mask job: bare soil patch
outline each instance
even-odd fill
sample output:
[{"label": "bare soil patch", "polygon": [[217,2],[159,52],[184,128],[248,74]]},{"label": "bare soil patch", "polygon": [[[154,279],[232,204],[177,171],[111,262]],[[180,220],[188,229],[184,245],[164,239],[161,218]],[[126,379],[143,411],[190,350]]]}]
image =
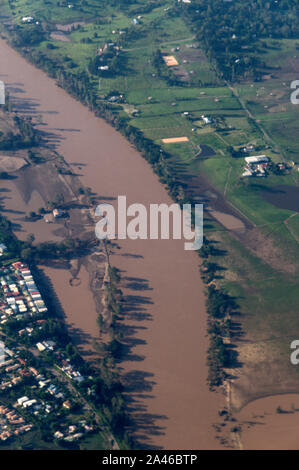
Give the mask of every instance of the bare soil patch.
[{"label": "bare soil patch", "polygon": [[51,33],[50,36],[53,40],[56,40],[64,42],[70,42],[70,40],[62,31],[58,31],[58,30]]},{"label": "bare soil patch", "polygon": [[163,58],[167,66],[172,67],[170,66],[175,66],[179,65],[178,61],[177,60],[174,56],[163,56]]},{"label": "bare soil patch", "polygon": [[0,156],[0,171],[3,171],[8,173],[17,171],[27,164],[26,160],[21,158],[9,156]]},{"label": "bare soil patch", "polygon": [[[242,409],[235,417],[239,420],[238,424],[241,428],[240,436],[243,448],[246,450],[298,450],[299,403],[299,394],[287,394],[285,395],[277,395],[260,399],[253,402]],[[282,410],[279,414],[277,411],[278,407]]]},{"label": "bare soil patch", "polygon": [[189,140],[189,138],[187,137],[178,137],[174,138],[168,138],[162,139],[162,142],[168,144],[173,143],[188,142]]},{"label": "bare soil patch", "polygon": [[61,31],[68,32],[72,31],[73,28],[77,28],[79,26],[83,26],[88,23],[82,21],[77,21],[79,22],[75,22],[66,24],[56,24],[57,30]]}]

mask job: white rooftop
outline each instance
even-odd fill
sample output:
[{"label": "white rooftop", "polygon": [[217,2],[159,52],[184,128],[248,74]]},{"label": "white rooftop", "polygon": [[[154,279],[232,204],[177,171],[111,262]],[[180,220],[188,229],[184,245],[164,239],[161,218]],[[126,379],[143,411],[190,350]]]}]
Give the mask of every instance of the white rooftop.
[{"label": "white rooftop", "polygon": [[245,161],[248,163],[256,163],[269,162],[270,158],[265,155],[259,155],[257,156],[251,156],[245,157]]}]

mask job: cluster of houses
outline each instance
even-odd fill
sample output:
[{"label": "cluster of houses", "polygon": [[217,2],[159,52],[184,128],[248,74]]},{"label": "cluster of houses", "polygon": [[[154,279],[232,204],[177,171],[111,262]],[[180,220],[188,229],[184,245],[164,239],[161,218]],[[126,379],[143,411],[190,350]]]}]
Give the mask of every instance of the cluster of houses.
[{"label": "cluster of houses", "polygon": [[111,59],[111,57],[116,55],[119,53],[120,47],[118,46],[113,42],[109,43],[107,43],[102,47],[98,49],[98,55],[100,59],[101,65],[98,66],[98,70],[104,71],[108,71],[109,70],[109,66],[107,63],[107,59]]},{"label": "cluster of houses", "polygon": [[[70,399],[66,399],[64,392],[49,378],[47,378],[35,368],[27,364],[26,360],[19,357],[19,350],[12,350],[5,348],[5,360],[0,366],[0,376],[5,380],[1,382],[0,389],[2,392],[6,388],[10,388],[20,382],[24,376],[31,376],[36,380],[36,385],[31,385],[32,392],[26,394],[17,398],[13,406],[15,410],[11,411],[5,406],[0,405],[0,440],[4,441],[14,436],[17,436],[29,431],[33,428],[33,424],[25,424],[24,418],[17,413],[17,409],[29,415],[33,415],[39,418],[45,418],[54,410],[62,408],[69,411],[73,408],[73,404]],[[78,423],[67,426],[63,423],[63,432],[59,431],[55,432],[54,437],[58,439],[63,439],[70,442],[77,440],[84,436],[85,434],[94,430],[92,426],[87,425],[87,421],[83,420]],[[79,377],[83,380],[81,374],[73,369],[69,362],[62,359],[61,368],[70,378],[75,379]],[[39,390],[45,392],[51,396],[50,403],[45,397],[44,392],[41,398]]]},{"label": "cluster of houses", "polygon": [[0,364],[0,390],[3,391],[11,388],[19,384],[23,381],[25,377],[32,375],[32,372],[26,368],[26,361],[18,356],[18,352],[7,348],[5,348],[5,354]]},{"label": "cluster of houses", "polygon": [[[38,389],[42,389],[58,400],[64,400],[64,395],[55,384],[51,383],[51,379],[46,379],[44,375],[36,371],[35,378],[38,384]],[[30,407],[37,404],[37,399],[29,399],[26,395],[17,400],[18,405],[24,408]],[[51,406],[45,403],[45,410],[48,414],[51,410]]]},{"label": "cluster of houses", "polygon": [[48,414],[51,412],[52,408],[50,404],[46,403],[42,400],[34,398],[28,398],[28,396],[23,396],[17,399],[17,406],[21,407],[26,410],[29,411],[35,415],[40,415],[41,413],[46,414],[44,413]]},{"label": "cluster of houses", "polygon": [[[62,384],[58,383],[54,375],[46,374],[46,376],[37,369],[29,364],[27,359],[23,358],[22,347],[13,344],[0,350],[0,393],[26,383],[22,396],[20,392],[15,396],[12,411],[6,406],[0,405],[0,442],[29,431],[33,428],[33,424],[29,424],[26,417],[34,416],[39,419],[46,419],[49,415],[54,416],[54,411],[63,409],[71,413],[74,403]],[[42,318],[36,318],[36,315],[46,313],[47,309],[36,286],[31,272],[27,265],[20,262],[15,262],[8,266],[0,268],[0,323],[4,323],[11,317],[27,321],[18,332],[19,337],[26,335],[30,336],[38,329],[43,327],[48,321]],[[56,365],[68,378],[79,383],[85,380],[84,376],[80,373],[63,352],[56,350],[56,343],[50,339],[41,339],[38,343],[33,342],[40,353],[51,351],[54,355]],[[74,423],[70,422],[64,422],[61,428],[54,433],[54,437],[70,442],[78,440],[84,437],[86,433],[94,431],[93,426],[88,425],[86,420]],[[20,388],[16,388],[16,393]]]},{"label": "cluster of houses", "polygon": [[[0,268],[0,280],[2,295],[0,302],[0,324],[4,324],[11,318],[18,320],[26,320],[31,318],[38,314],[43,314],[48,311],[33,278],[31,271],[26,265],[18,261],[5,268]],[[78,382],[82,382],[84,378],[68,360],[61,356],[61,354],[57,354],[57,358],[60,368],[69,378]],[[19,336],[30,335],[35,331],[41,328],[46,321],[45,319],[38,319],[30,324],[18,331]],[[50,351],[55,351],[55,342],[50,339],[37,342],[36,347],[39,352]],[[15,363],[14,369],[17,368]]]},{"label": "cluster of houses", "polygon": [[[0,405],[0,441],[5,441],[10,438],[23,434],[29,431],[33,428],[33,424],[25,423],[25,419],[16,411],[17,409],[40,418],[44,418],[56,409],[62,408],[68,411],[72,409],[73,405],[70,399],[66,399],[64,394],[56,384],[52,382],[51,378],[47,378],[35,368],[27,365],[26,361],[18,356],[18,350],[14,351],[5,348],[6,359],[0,367],[0,375],[4,375],[8,387],[13,385],[12,373],[16,379],[19,373],[19,380],[23,379],[22,370],[28,376],[33,376],[36,381],[36,385],[31,386],[32,392],[17,398],[12,410],[5,406]],[[83,437],[86,433],[94,431],[93,426],[88,425],[86,419],[75,424],[63,425],[62,431],[56,431],[53,436],[58,439],[63,439],[70,442],[77,440]],[[60,366],[67,375],[74,376],[75,372],[67,361]],[[48,393],[52,397],[50,403],[45,399],[44,393],[40,399],[39,390]],[[78,373],[81,378],[82,376]]]},{"label": "cluster of houses", "polygon": [[259,155],[257,156],[251,156],[245,157],[246,167],[245,165],[244,171],[242,174],[243,177],[253,177],[251,176],[263,177],[267,176],[267,169],[270,167],[271,163],[271,159],[265,155]]},{"label": "cluster of houses", "polygon": [[64,394],[61,392],[57,386],[51,383],[50,379],[45,379],[45,377],[40,377],[38,382],[40,390],[41,389],[45,389],[49,394],[53,396],[57,399],[62,399],[64,398]]},{"label": "cluster of houses", "polygon": [[25,24],[34,24],[34,22],[37,26],[39,23],[39,21],[35,21],[34,17],[30,16],[26,16],[22,17],[22,23]]},{"label": "cluster of houses", "polygon": [[[57,405],[62,405],[65,409],[70,409],[72,405],[69,400],[63,401],[65,398],[60,389],[36,369],[34,367],[28,366],[26,360],[20,358],[17,349],[15,352],[5,347],[5,360],[0,365],[0,374],[1,378],[0,385],[0,390],[3,391],[21,383],[25,377],[33,376],[36,381],[37,385],[32,387],[42,389],[51,395],[55,400]],[[52,406],[43,400],[39,400],[36,398],[30,398],[27,396],[23,396],[19,398],[18,397],[16,405],[25,409],[30,410],[34,414],[39,416],[42,412],[45,416],[50,413],[52,409]]]},{"label": "cluster of houses", "polygon": [[[0,364],[0,390],[3,391],[9,389],[21,383],[24,379],[24,378],[32,376],[36,379],[39,389],[47,386],[46,390],[48,390],[50,394],[55,396],[57,398],[64,398],[62,394],[57,390],[54,385],[50,383],[50,380],[46,380],[44,376],[38,372],[34,367],[28,367],[27,362],[23,358],[19,357],[19,351],[14,351],[5,347],[5,353],[4,360]],[[26,408],[27,404],[23,407]],[[30,402],[28,405],[31,406]]]},{"label": "cluster of houses", "polygon": [[0,405],[0,441],[5,441],[15,436],[16,437],[21,435],[31,430],[33,426],[32,424],[26,424],[24,418],[18,414],[15,410],[10,409],[9,407]]},{"label": "cluster of houses", "polygon": [[22,320],[30,316],[47,312],[47,309],[40,293],[34,281],[31,271],[27,266],[20,262],[16,262],[8,267],[2,267],[0,270],[0,280],[2,297],[0,303],[0,323],[5,324],[11,316],[18,320]]},{"label": "cluster of houses", "polygon": [[41,352],[46,351],[54,351],[55,347],[55,342],[51,340],[45,340],[41,342],[38,342],[36,345],[37,349]]},{"label": "cluster of houses", "polygon": [[47,322],[45,319],[38,319],[40,320],[36,320],[35,323],[28,323],[26,327],[25,328],[21,328],[18,332],[18,334],[20,337],[29,336],[29,337],[37,330],[35,329],[41,330],[43,327]]},{"label": "cluster of houses", "polygon": [[59,359],[59,364],[57,364],[57,367],[67,375],[67,377],[79,383],[83,382],[85,379],[79,371],[74,368],[76,367],[73,366],[68,358],[66,359],[60,356]]},{"label": "cluster of houses", "polygon": [[[51,379],[47,378],[37,370],[32,367],[27,368],[32,374],[37,382],[37,386],[33,386],[32,389],[37,389],[42,390],[46,392],[55,399],[54,405],[61,406],[61,404],[64,408],[69,410],[72,406],[70,401],[65,399],[64,393],[60,390],[58,386],[52,383]],[[53,410],[53,405],[48,403],[43,398],[42,400],[38,398],[38,394],[35,393],[35,396],[30,398],[26,395],[18,398],[16,404],[17,407],[21,407],[34,414],[34,415],[41,416],[41,415],[46,416]]]},{"label": "cluster of houses", "polygon": [[94,430],[93,426],[87,424],[86,420],[82,420],[77,423],[78,424],[74,424],[67,426],[66,426],[62,429],[57,431],[54,433],[54,437],[59,440],[64,440],[68,442],[73,442],[78,440],[84,436],[84,434],[91,432]]}]

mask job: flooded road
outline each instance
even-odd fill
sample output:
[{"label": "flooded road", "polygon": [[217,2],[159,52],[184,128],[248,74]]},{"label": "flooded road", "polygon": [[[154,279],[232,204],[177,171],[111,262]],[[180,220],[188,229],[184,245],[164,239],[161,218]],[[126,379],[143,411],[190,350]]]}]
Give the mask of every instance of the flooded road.
[{"label": "flooded road", "polygon": [[[132,415],[135,422],[136,434],[143,447],[174,449],[213,449],[219,447],[212,425],[218,421],[218,410],[223,404],[223,396],[209,392],[207,385],[206,351],[208,342],[206,335],[206,317],[204,291],[198,269],[199,259],[195,253],[184,251],[183,241],[120,240],[120,248],[110,261],[122,271],[123,284],[122,288],[125,298],[124,339],[126,343],[126,354],[121,365]],[[105,200],[112,201],[119,195],[126,195],[128,204],[138,202],[147,206],[151,203],[173,203],[147,163],[122,136],[55,85],[54,81],[28,63],[1,40],[0,45],[0,79],[4,81],[12,96],[14,105],[21,111],[40,118],[40,129],[48,134],[48,140],[69,164],[80,164],[80,176],[82,183]],[[68,295],[66,287],[57,293],[68,318],[74,328],[82,328],[82,319],[76,305],[76,296]],[[88,292],[88,282],[81,284],[82,310],[87,337],[92,336],[96,314]],[[51,277],[55,288],[55,273],[50,270],[46,273]]]}]

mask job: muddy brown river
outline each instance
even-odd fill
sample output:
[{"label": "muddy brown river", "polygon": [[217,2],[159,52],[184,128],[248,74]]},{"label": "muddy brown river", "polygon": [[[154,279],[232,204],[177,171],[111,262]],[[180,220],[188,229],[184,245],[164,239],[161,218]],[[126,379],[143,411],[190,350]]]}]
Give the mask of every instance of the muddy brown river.
[{"label": "muddy brown river", "polygon": [[[184,251],[183,241],[172,241],[128,240],[119,242],[120,248],[112,258],[112,264],[121,269],[124,285],[123,291],[126,299],[126,316],[124,322],[126,353],[121,366],[131,413],[135,423],[136,436],[143,447],[173,449],[214,449],[219,447],[212,424],[219,421],[218,410],[223,404],[223,395],[209,392],[207,385],[206,351],[208,342],[206,335],[206,317],[204,291],[198,269],[199,259],[195,253]],[[122,195],[127,195],[128,204],[138,202],[143,204],[172,202],[150,167],[135,149],[116,131],[55,85],[54,81],[26,61],[1,39],[0,44],[0,79],[4,81],[14,100],[14,105],[24,112],[41,117],[40,129],[48,133],[48,139],[70,164],[80,163],[82,183],[105,200]],[[77,322],[86,326],[86,335],[90,337],[95,325],[96,312],[88,291],[88,283],[82,283],[80,291],[82,315],[75,299],[66,289],[72,289],[66,281],[64,289],[52,269],[46,273],[50,276],[63,307],[75,328]]]}]

